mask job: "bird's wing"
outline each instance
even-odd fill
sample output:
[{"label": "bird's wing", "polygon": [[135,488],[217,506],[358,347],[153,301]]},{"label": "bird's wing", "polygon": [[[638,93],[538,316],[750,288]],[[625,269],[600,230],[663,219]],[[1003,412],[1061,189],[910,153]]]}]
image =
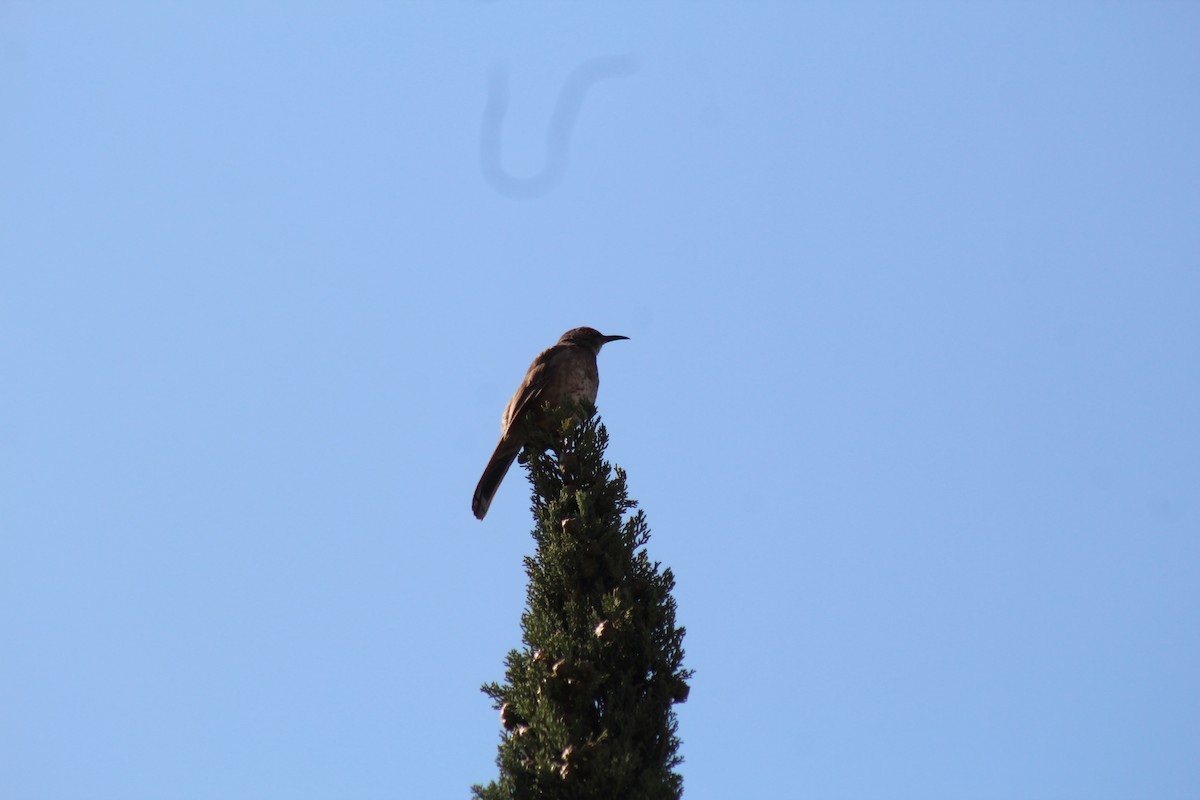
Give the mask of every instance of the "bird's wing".
[{"label": "bird's wing", "polygon": [[506,434],[513,422],[528,409],[536,409],[540,403],[551,372],[549,365],[563,349],[559,344],[545,350],[536,357],[530,367],[523,382],[511,399],[502,418],[502,434]]}]

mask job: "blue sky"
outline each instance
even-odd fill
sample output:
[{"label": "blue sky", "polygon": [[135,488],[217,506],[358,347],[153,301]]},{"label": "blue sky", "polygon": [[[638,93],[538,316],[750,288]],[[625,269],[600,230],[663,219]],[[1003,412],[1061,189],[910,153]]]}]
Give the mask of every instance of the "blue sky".
[{"label": "blue sky", "polygon": [[1200,47],[1200,10],[1188,3],[250,3],[38,3],[0,2],[0,544],[0,787],[7,798],[457,798],[493,776],[500,721],[477,686],[502,676],[504,654],[518,643],[531,519],[522,475],[511,473],[483,524],[471,517],[468,498],[496,439],[500,412],[533,355],[577,324],[631,337],[602,353],[600,407],[619,464],[652,524],[651,556],[674,570],[693,690],[680,715],[686,798],[1192,798],[1200,794],[1200,508]]}]

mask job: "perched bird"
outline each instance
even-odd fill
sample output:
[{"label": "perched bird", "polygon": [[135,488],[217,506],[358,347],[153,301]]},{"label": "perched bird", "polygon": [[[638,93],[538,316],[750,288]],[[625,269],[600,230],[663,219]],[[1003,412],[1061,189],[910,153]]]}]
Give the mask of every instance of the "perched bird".
[{"label": "perched bird", "polygon": [[554,407],[569,398],[594,404],[598,388],[597,355],[604,344],[629,337],[618,335],[604,335],[590,327],[579,327],[564,333],[555,345],[539,353],[529,368],[522,383],[507,405],[502,417],[500,439],[474,492],[472,503],[473,514],[480,520],[484,518],[500,484],[524,444],[522,432],[525,419],[539,420],[547,406]]}]

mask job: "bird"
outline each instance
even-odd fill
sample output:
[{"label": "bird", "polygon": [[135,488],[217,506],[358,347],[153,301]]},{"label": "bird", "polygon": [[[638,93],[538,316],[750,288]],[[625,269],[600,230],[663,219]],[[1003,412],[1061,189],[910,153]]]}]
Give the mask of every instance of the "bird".
[{"label": "bird", "polygon": [[524,444],[523,432],[527,418],[535,421],[543,417],[545,408],[557,406],[568,399],[594,404],[599,384],[597,356],[604,344],[630,338],[619,335],[605,335],[590,327],[578,327],[564,333],[554,345],[538,354],[530,366],[521,384],[506,406],[501,419],[501,437],[482,474],[472,499],[472,511],[477,519],[483,520],[499,486]]}]

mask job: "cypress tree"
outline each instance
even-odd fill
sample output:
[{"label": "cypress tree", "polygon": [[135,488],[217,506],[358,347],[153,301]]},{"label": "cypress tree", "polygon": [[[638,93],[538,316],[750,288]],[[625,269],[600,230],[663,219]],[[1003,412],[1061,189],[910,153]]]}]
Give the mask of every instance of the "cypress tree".
[{"label": "cypress tree", "polygon": [[476,800],[673,800],[681,796],[682,780],[674,768],[681,762],[673,704],[687,700],[690,671],[682,668],[684,628],[676,626],[672,571],[649,559],[644,549],[650,535],[645,516],[626,492],[626,473],[603,460],[608,436],[591,404],[569,404],[548,412],[541,428],[530,424],[522,457],[533,489],[535,556],[524,558],[529,581],[522,625],[524,647],[507,654],[505,681],[482,686],[501,716],[502,730],[498,756],[499,778],[486,786],[473,786]]}]

